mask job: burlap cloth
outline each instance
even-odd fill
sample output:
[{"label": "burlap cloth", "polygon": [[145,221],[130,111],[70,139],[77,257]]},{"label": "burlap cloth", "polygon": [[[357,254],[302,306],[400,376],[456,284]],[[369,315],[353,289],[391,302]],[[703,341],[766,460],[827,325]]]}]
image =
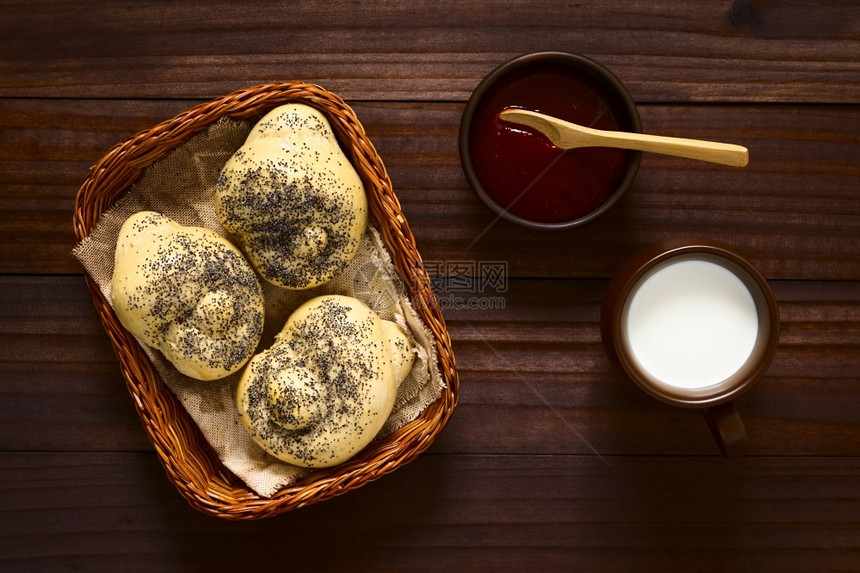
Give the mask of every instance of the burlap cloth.
[{"label": "burlap cloth", "polygon": [[[73,252],[110,302],[110,285],[114,264],[114,251],[120,227],[130,214],[145,210],[160,212],[182,224],[207,227],[230,239],[218,222],[214,208],[214,185],[225,162],[243,143],[254,124],[223,119],[203,133],[189,140],[150,167],[130,191],[101,216],[92,233],[77,245]],[[266,306],[265,327],[259,350],[269,347],[291,312],[304,301],[322,294],[343,294],[359,298],[383,318],[397,322],[414,339],[417,355],[411,373],[400,386],[393,411],[377,439],[388,435],[414,419],[430,404],[440,397],[444,383],[437,366],[433,335],[415,312],[406,296],[403,286],[377,231],[369,226],[357,256],[343,273],[327,284],[304,291],[291,291],[274,286],[262,280]],[[181,402],[224,464],[259,495],[269,496],[307,474],[308,470],[289,465],[270,456],[253,442],[241,422],[236,408],[234,392],[241,372],[217,381],[198,381],[180,374],[161,353],[141,343],[165,383]]]}]

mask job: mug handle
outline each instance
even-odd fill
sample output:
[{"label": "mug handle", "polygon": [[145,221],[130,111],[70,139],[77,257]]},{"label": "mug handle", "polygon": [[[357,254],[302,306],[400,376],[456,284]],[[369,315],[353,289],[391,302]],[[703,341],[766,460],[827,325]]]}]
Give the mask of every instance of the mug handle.
[{"label": "mug handle", "polygon": [[748,448],[748,440],[744,425],[732,401],[723,403],[704,409],[704,415],[708,426],[722,453],[728,458],[736,458],[744,455]]}]

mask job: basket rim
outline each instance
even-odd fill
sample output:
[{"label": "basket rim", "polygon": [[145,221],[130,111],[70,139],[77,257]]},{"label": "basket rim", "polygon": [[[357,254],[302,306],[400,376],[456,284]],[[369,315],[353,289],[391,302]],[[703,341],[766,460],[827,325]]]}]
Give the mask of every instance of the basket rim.
[{"label": "basket rim", "polygon": [[113,146],[89,171],[74,199],[73,228],[77,244],[90,235],[101,215],[126,193],[149,165],[188,139],[224,117],[240,120],[252,119],[283,103],[302,102],[318,109],[328,117],[344,150],[366,184],[371,221],[376,227],[402,279],[413,307],[433,334],[439,371],[444,382],[441,396],[413,420],[386,437],[376,441],[344,464],[314,472],[267,498],[257,494],[224,467],[176,397],[169,390],[138,343],[119,322],[96,282],[84,269],[87,286],[120,365],[124,380],[146,431],[169,478],[190,505],[203,513],[228,519],[254,519],[273,516],[348,492],[391,472],[414,459],[429,446],[449,420],[458,401],[459,377],[447,328],[417,246],[382,161],[351,107],[343,99],[322,87],[302,81],[283,81],[254,85],[196,105]]}]

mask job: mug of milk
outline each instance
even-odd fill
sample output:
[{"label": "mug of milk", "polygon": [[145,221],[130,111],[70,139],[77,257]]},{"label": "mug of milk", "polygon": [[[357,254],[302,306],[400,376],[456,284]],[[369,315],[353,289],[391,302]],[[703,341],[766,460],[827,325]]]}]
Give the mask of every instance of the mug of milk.
[{"label": "mug of milk", "polygon": [[625,263],[610,283],[601,311],[601,334],[609,356],[635,384],[652,396],[668,404],[701,409],[720,449],[728,457],[740,457],[747,449],[747,433],[732,401],[765,374],[775,354],[779,333],[779,315],[775,298],[766,280],[752,264],[730,247],[707,239],[683,238],[660,242],[642,250]]}]

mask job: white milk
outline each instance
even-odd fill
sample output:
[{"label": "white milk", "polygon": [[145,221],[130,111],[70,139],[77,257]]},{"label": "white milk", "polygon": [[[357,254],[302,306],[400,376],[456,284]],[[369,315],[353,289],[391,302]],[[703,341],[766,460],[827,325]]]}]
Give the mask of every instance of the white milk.
[{"label": "white milk", "polygon": [[735,274],[718,264],[700,260],[682,260],[662,268],[641,283],[633,294],[627,318],[627,332],[632,353],[644,369],[666,384],[685,389],[704,388],[721,382],[739,369],[750,355],[757,337],[758,321],[755,304],[749,290]]}]

